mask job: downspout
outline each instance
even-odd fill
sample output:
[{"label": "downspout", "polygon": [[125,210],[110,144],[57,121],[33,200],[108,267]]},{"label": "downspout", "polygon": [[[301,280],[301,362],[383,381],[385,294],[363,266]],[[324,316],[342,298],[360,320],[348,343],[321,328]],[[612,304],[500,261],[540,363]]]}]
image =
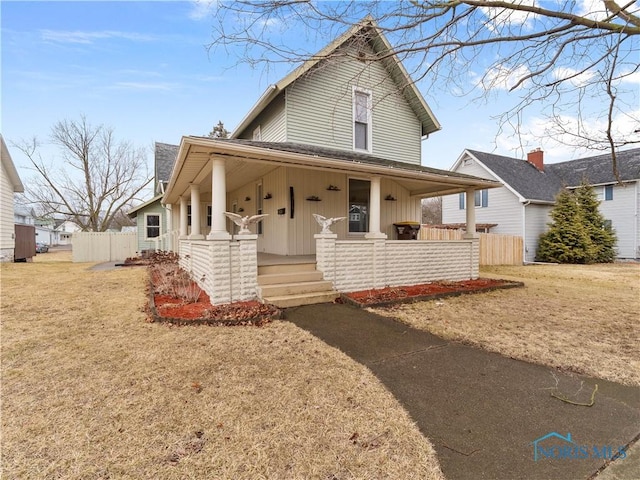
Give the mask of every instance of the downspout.
[{"label": "downspout", "polygon": [[526,201],[523,205],[522,222],[522,226],[523,248],[523,265],[526,264],[527,243],[526,232],[526,208],[529,204],[530,206],[531,201]]}]

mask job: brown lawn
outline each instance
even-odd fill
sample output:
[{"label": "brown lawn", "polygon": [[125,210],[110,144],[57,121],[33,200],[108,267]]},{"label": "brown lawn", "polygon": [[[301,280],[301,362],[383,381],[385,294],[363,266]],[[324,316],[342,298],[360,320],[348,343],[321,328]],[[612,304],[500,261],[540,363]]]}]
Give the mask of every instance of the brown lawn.
[{"label": "brown lawn", "polygon": [[144,314],[146,270],[139,268],[124,268],[112,271],[90,271],[87,264],[72,264],[68,252],[37,255],[33,263],[1,265],[2,353],[2,478],[132,478],[183,479],[187,478],[270,479],[340,478],[442,479],[434,451],[399,404],[367,369],[288,322],[275,322],[264,327],[176,327],[146,323]]},{"label": "brown lawn", "polygon": [[392,307],[374,310],[381,314],[393,316],[415,327],[426,330],[445,338],[475,345],[512,357],[631,385],[640,385],[640,265],[636,263],[619,263],[606,265],[555,266],[551,265],[482,268],[481,276],[526,282],[524,288],[520,288]]}]

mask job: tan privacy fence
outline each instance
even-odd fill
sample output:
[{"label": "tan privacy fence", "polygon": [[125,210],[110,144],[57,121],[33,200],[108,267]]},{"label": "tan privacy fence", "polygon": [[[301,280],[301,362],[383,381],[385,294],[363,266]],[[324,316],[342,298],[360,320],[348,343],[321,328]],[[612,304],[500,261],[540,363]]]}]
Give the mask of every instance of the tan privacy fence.
[{"label": "tan privacy fence", "polygon": [[72,236],[72,258],[73,262],[100,262],[123,261],[127,258],[137,256],[137,232],[126,233],[112,232],[75,232]]},{"label": "tan privacy fence", "polygon": [[[480,248],[480,265],[522,265],[523,259],[523,239],[519,236],[479,233],[480,240],[479,244]],[[432,228],[427,228],[423,226],[420,231],[419,240],[462,240],[464,231],[460,230]]]}]

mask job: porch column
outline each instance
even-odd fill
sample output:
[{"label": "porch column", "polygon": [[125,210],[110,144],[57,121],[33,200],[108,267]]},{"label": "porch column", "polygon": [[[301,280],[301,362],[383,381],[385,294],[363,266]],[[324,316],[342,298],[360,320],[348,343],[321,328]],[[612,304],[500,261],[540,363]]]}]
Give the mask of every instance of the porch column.
[{"label": "porch column", "polygon": [[478,238],[476,231],[475,204],[475,189],[467,189],[465,201],[466,201],[466,231],[462,238],[468,239],[473,238]]},{"label": "porch column", "polygon": [[364,237],[368,239],[387,238],[386,234],[381,233],[380,228],[381,206],[381,186],[381,178],[378,176],[374,176],[370,178],[369,220],[369,231]]},{"label": "porch column", "polygon": [[179,238],[183,239],[187,238],[188,232],[188,205],[187,198],[183,195],[180,199],[180,206],[179,213],[180,217],[179,230]]},{"label": "porch column", "polygon": [[200,216],[200,186],[196,184],[190,184],[191,202],[191,234],[189,235],[189,239],[204,239],[204,237],[201,233]]},{"label": "porch column", "polygon": [[212,199],[211,230],[207,237],[210,240],[217,240],[215,239],[226,240],[231,239],[231,235],[227,232],[227,222],[225,214],[226,208],[226,177],[225,160],[212,157]]}]

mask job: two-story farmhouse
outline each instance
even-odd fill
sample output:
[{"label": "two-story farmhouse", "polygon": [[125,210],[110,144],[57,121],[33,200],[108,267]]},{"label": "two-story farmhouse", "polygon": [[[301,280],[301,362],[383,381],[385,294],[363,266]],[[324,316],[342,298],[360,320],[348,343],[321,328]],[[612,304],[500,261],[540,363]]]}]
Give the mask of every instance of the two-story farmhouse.
[{"label": "two-story farmhouse", "polygon": [[[620,181],[614,175],[610,155],[600,155],[558,163],[545,165],[542,151],[536,150],[528,154],[527,160],[518,159],[471,150],[465,150],[452,167],[452,171],[500,181],[504,186],[490,191],[485,190],[476,192],[474,203],[478,223],[496,224],[490,232],[523,237],[525,249],[523,261],[534,262],[539,236],[546,231],[556,196],[562,188],[576,188],[584,179],[593,186],[601,202],[600,211],[611,224],[618,238],[616,249],[618,258],[640,258],[640,227],[639,223],[640,201],[640,148],[617,152],[617,158]],[[468,202],[460,195],[444,196],[442,206],[443,224],[464,223]]]},{"label": "two-story farmhouse", "polygon": [[[283,306],[331,300],[338,291],[352,291],[446,279],[459,280],[478,277],[478,241],[473,228],[463,241],[396,241],[395,223],[421,220],[421,198],[461,192],[473,199],[476,190],[497,187],[498,182],[421,166],[421,141],[441,127],[387,41],[372,20],[365,19],[279,82],[269,87],[227,140],[188,136],[181,139],[175,164],[161,202],[170,212],[170,223],[176,227],[174,244],[181,255],[183,267],[192,272],[215,304],[258,297]],[[269,214],[250,234],[237,234],[237,227],[229,222],[224,212],[235,212],[240,215]],[[347,219],[333,224],[331,233],[323,233],[313,214]],[[474,225],[473,209],[469,209],[465,218],[468,225]]]}]

